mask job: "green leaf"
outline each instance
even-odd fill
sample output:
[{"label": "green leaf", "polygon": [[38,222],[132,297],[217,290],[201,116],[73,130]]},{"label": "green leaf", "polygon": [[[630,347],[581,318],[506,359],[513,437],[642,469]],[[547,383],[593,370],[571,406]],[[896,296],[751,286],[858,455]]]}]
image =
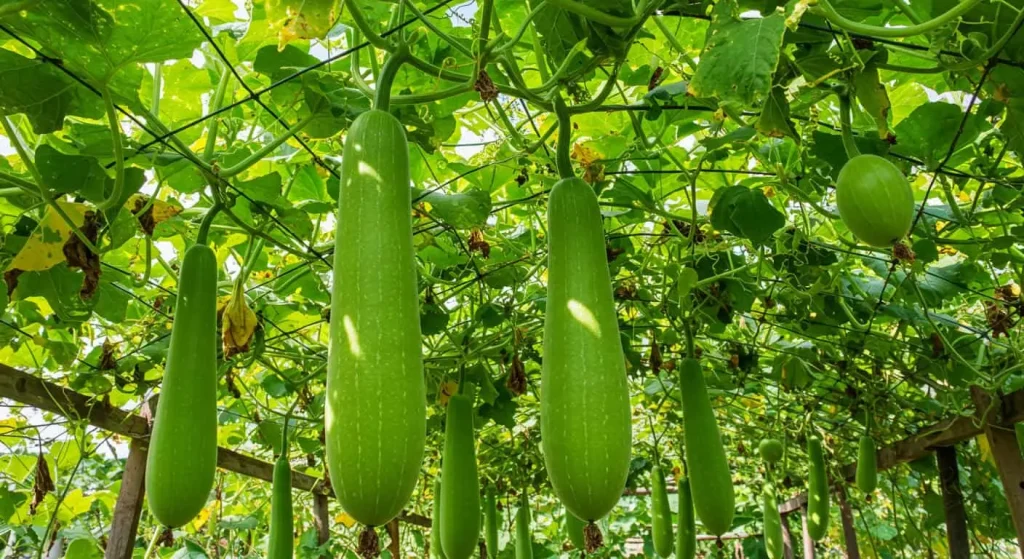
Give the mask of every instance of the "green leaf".
[{"label": "green leaf", "polygon": [[[943,102],[934,102],[920,106],[896,126],[895,130],[900,151],[908,155],[915,156],[923,160],[928,168],[934,168],[940,164],[950,150],[952,143],[964,121],[964,112],[959,106]],[[971,115],[967,120],[957,140],[955,152],[974,142],[981,132],[989,128],[988,124]]]},{"label": "green leaf", "polygon": [[430,193],[423,197],[423,201],[430,205],[430,214],[444,223],[461,230],[484,226],[492,208],[490,193],[475,187],[466,191],[452,194]]},{"label": "green leaf", "polygon": [[742,108],[753,107],[768,97],[772,82],[772,78],[779,61],[783,36],[785,32],[785,18],[780,13],[757,19],[739,20],[733,16],[733,2],[716,2],[711,25],[708,30],[707,41],[696,72],[689,86],[690,92],[697,97],[716,97],[724,104]]},{"label": "green leaf", "polygon": [[731,232],[736,235],[750,240],[756,244],[762,244],[768,240],[774,232],[782,228],[786,222],[785,216],[772,205],[760,189],[749,189],[741,184],[716,191],[712,207],[712,225],[718,229]]},{"label": "green leaf", "polygon": [[98,97],[63,73],[53,65],[37,59],[30,59],[8,50],[0,49],[0,95],[0,113],[11,115],[16,114],[25,114],[31,123],[35,133],[40,134],[58,131],[63,127],[65,116],[72,115],[95,119],[103,116],[103,106]]}]

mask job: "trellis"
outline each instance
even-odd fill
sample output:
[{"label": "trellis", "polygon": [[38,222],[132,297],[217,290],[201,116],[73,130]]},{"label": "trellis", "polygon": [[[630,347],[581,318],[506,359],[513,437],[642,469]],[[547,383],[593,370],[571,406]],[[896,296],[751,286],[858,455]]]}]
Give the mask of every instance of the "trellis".
[{"label": "trellis", "polygon": [[[920,457],[936,449],[941,463],[945,464],[942,495],[952,501],[947,511],[956,510],[954,480],[948,473],[955,468],[955,452],[951,454],[952,445],[984,433],[992,446],[1010,505],[1019,542],[1024,547],[1024,491],[1017,490],[1024,481],[1016,440],[1007,437],[1005,428],[1024,418],[1024,394],[1017,392],[1002,398],[995,398],[997,413],[994,417],[989,414],[992,397],[976,389],[972,393],[978,417],[956,417],[946,422],[939,433],[905,440],[879,451],[879,469],[886,469]],[[72,418],[85,420],[99,427],[132,438],[131,449],[116,513],[113,531],[135,534],[142,498],[139,464],[144,464],[145,443],[149,429],[144,419],[110,407],[57,385],[47,382],[0,364],[0,397],[5,397],[55,413],[66,415],[69,409],[74,411]],[[161,145],[186,157],[173,142],[175,135],[249,102],[256,102],[286,129],[289,125],[262,100],[262,96],[310,71],[342,59],[370,45],[368,41],[353,46],[340,53],[259,90],[253,90],[244,82],[202,24],[183,1],[179,0],[181,7],[196,24],[220,57],[225,66],[246,89],[248,95],[192,122],[168,131],[155,130],[120,106],[117,110],[154,138],[138,150],[144,152],[154,146]],[[266,481],[270,480],[271,465],[227,449],[219,449],[218,464],[221,468]],[[326,500],[333,494],[322,481],[302,473],[294,473],[293,488],[313,493],[319,509],[326,515]],[[289,230],[285,224],[278,222],[277,226],[290,235],[307,253],[307,260],[276,278],[318,261],[330,268],[331,249],[319,250]],[[99,94],[91,85],[0,25],[0,29],[21,42],[43,60],[51,63],[84,86]],[[986,177],[974,177],[953,169],[942,169],[953,153],[956,142],[955,138],[943,164],[931,172],[936,176],[944,174],[978,180],[993,181]],[[308,152],[316,164],[336,177],[338,173],[298,137],[301,147]],[[780,505],[780,510],[785,514],[799,511],[806,501],[805,496],[800,496]],[[280,332],[278,337],[288,339],[305,329],[323,323],[318,321],[290,331],[283,330],[272,323],[268,324]],[[650,109],[644,105],[620,105],[600,108],[609,111],[641,111]],[[403,514],[401,520],[428,528],[430,519],[411,514]],[[489,168],[492,163],[468,171],[436,187],[441,189],[471,174]],[[666,106],[661,110],[715,110],[710,107]],[[664,14],[707,20],[706,15],[669,11]],[[385,37],[415,23],[415,17],[384,33]],[[884,303],[885,287],[874,307],[869,325]],[[960,537],[954,524],[949,530],[950,550],[954,549],[953,540]],[[445,0],[425,11],[429,14],[446,7],[453,0]],[[1020,63],[997,57],[991,62],[1021,67]],[[834,34],[834,30],[801,23],[801,27]],[[991,341],[990,332],[977,332],[977,342]],[[853,466],[846,466],[840,471],[843,478],[852,478]],[[756,173],[742,170],[710,169],[703,172]],[[844,500],[840,502],[845,528],[849,509]],[[246,193],[221,178],[225,186],[245,197]],[[975,100],[992,65],[990,65],[974,93]],[[961,131],[974,105],[973,100],[964,115]],[[893,263],[885,280],[887,286],[896,267]],[[173,294],[173,292],[153,283],[149,285]],[[479,274],[472,282],[481,282],[483,274]],[[917,219],[927,211],[923,205]],[[844,250],[840,247],[827,247],[831,250]],[[112,533],[111,542],[127,540],[115,539]],[[870,329],[865,336],[876,335]],[[119,557],[111,554],[108,546],[108,557]],[[461,243],[458,233],[451,231]],[[933,177],[929,192],[936,181]],[[903,47],[915,47],[900,42]],[[665,173],[680,172],[666,169]],[[326,519],[322,533],[326,533]],[[959,53],[944,52],[951,56]],[[867,255],[850,251],[859,256]],[[508,201],[510,205],[520,201]],[[435,224],[445,229],[444,224]]]},{"label": "trellis", "polygon": [[[1024,420],[1024,390],[994,397],[977,387],[972,387],[976,415],[954,417],[922,430],[923,434],[899,441],[877,451],[878,471],[884,471],[935,453],[939,462],[941,488],[945,507],[949,548],[954,559],[969,558],[966,519],[956,471],[957,466],[955,445],[981,435],[987,438],[1006,494],[1020,548],[1024,552],[1024,459],[1014,431],[1014,424]],[[0,397],[89,424],[131,439],[105,555],[106,559],[130,559],[136,543],[138,526],[143,507],[145,465],[150,425],[145,418],[124,411],[101,400],[80,394],[0,362]],[[315,520],[320,542],[326,542],[329,537],[328,499],[333,498],[333,491],[325,480],[300,472],[292,472],[292,489],[313,494]],[[852,513],[846,497],[846,485],[856,477],[856,463],[838,468],[839,476],[833,476],[833,491],[838,497],[847,553],[850,558],[859,558]],[[267,482],[272,481],[273,464],[225,448],[218,448],[218,468]],[[806,529],[807,493],[802,493],[778,505],[786,530],[787,557],[793,557],[788,515],[799,511],[803,519],[803,544],[806,558],[814,557],[814,544]],[[431,519],[405,510],[388,529],[393,541],[397,541],[398,521],[430,529]],[[625,495],[648,495],[648,489],[626,490]],[[726,539],[750,536],[729,535]]]}]

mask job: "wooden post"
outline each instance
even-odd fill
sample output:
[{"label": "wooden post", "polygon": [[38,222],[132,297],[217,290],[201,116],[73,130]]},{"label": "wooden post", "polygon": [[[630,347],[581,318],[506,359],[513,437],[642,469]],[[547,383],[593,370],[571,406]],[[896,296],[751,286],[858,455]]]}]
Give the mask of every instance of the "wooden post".
[{"label": "wooden post", "polygon": [[396,518],[387,523],[386,527],[390,540],[388,547],[392,558],[398,559],[400,556],[399,520]]},{"label": "wooden post", "polygon": [[1013,426],[1003,426],[1007,416],[1004,399],[995,399],[978,386],[971,386],[972,398],[977,414],[980,419],[1003,485],[1020,549],[1024,553],[1024,464]]},{"label": "wooden post", "polygon": [[847,556],[848,559],[860,559],[859,548],[854,523],[853,514],[847,498],[847,491],[844,485],[837,491]]},{"label": "wooden post", "polygon": [[120,490],[113,513],[113,518],[104,559],[131,559],[135,545],[145,490],[144,484],[147,455],[147,449],[140,440],[133,439],[122,476]]},{"label": "wooden post", "polygon": [[314,520],[318,536],[318,544],[322,545],[328,541],[330,537],[330,528],[329,501],[327,496],[322,494],[313,494],[313,504]]},{"label": "wooden post", "polygon": [[936,449],[937,462],[943,501],[950,559],[970,559],[969,537],[967,529],[966,514],[959,479],[957,457],[955,447],[949,446]]},{"label": "wooden post", "polygon": [[802,559],[813,559],[815,556],[815,544],[809,532],[808,517],[807,507],[806,506],[801,510],[802,524],[803,548],[804,555]]},{"label": "wooden post", "polygon": [[791,528],[789,522],[789,515],[782,515],[783,539],[783,543],[784,559],[794,559],[793,545],[792,542],[793,538]]}]

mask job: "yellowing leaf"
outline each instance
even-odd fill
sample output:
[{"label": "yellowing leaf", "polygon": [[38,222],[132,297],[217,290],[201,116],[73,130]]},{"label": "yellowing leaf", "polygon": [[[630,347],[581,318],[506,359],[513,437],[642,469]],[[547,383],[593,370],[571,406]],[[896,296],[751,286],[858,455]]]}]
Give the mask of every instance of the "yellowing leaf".
[{"label": "yellowing leaf", "polygon": [[343,525],[347,528],[352,528],[356,524],[356,520],[346,512],[342,512],[335,517],[335,522],[339,523]]},{"label": "yellowing leaf", "polygon": [[180,214],[183,210],[164,201],[154,199],[150,205],[151,199],[143,195],[135,194],[128,198],[125,207],[134,214],[139,221],[140,225],[148,235],[152,235],[156,226]]},{"label": "yellowing leaf", "polygon": [[258,320],[256,315],[247,305],[243,282],[237,281],[230,300],[223,310],[223,325],[222,336],[225,358],[248,351],[250,343],[258,325]]},{"label": "yellowing leaf", "polygon": [[600,152],[580,144],[575,144],[572,149],[571,158],[577,161],[584,169],[584,180],[591,185],[604,180],[605,175],[605,169],[603,165],[597,162],[604,158]]},{"label": "yellowing leaf", "polygon": [[984,434],[980,434],[976,439],[979,450],[979,453],[982,459],[994,466],[996,465],[989,442]]},{"label": "yellowing leaf", "polygon": [[[7,270],[34,271],[38,272],[47,270],[60,263],[65,261],[63,250],[64,245],[73,234],[68,224],[50,207],[25,244],[8,265]],[[76,227],[81,227],[85,219],[85,213],[89,208],[84,204],[80,204],[60,201],[56,202]]]},{"label": "yellowing leaf", "polygon": [[211,508],[216,505],[216,501],[209,506],[204,507],[196,517],[192,520],[191,525],[194,530],[198,531],[206,524],[210,517],[211,513]]},{"label": "yellowing leaf", "polygon": [[442,406],[446,406],[451,396],[458,392],[458,384],[453,381],[446,381],[441,387],[439,394],[439,399]]},{"label": "yellowing leaf", "polygon": [[325,37],[340,16],[342,7],[339,0],[267,0],[265,5],[268,20],[273,28],[277,30],[280,50],[291,41],[298,40],[321,39]]}]

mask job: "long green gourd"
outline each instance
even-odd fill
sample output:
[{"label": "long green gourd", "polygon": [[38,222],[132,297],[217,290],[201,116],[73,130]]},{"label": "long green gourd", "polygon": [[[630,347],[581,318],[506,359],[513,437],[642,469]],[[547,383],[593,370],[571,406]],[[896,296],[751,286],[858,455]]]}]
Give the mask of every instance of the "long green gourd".
[{"label": "long green gourd", "polygon": [[872,437],[865,435],[859,440],[859,455],[856,473],[856,482],[861,491],[867,494],[872,493],[877,488],[877,463],[876,446]]},{"label": "long green gourd", "polygon": [[630,462],[632,427],[625,365],[611,285],[602,220],[596,194],[587,183],[577,178],[567,178],[558,182],[551,191],[548,209],[548,230],[549,262],[541,398],[541,426],[545,464],[555,493],[567,508],[580,519],[593,522],[604,517],[616,505],[624,489]]},{"label": "long green gourd", "polygon": [[441,544],[447,559],[467,559],[479,550],[480,519],[481,512],[479,484],[477,470],[473,422],[474,406],[474,390],[470,384],[466,393],[453,394],[448,402],[442,469],[441,494]]},{"label": "long green gourd", "polygon": [[574,548],[578,550],[585,550],[585,540],[584,531],[587,524],[578,518],[566,509],[566,528],[567,534]]},{"label": "long green gourd", "polygon": [[655,551],[659,556],[667,558],[672,555],[674,546],[671,511],[667,492],[665,478],[660,466],[653,466],[651,476],[652,481],[651,496],[652,536]]},{"label": "long green gourd", "polygon": [[288,457],[287,420],[282,433],[282,446],[281,453],[274,466],[273,473],[271,507],[271,520],[267,551],[267,559],[293,559],[293,507],[291,490],[292,486],[292,474]]},{"label": "long green gourd", "polygon": [[770,559],[782,559],[783,555],[783,537],[782,518],[777,503],[777,499],[774,485],[770,481],[765,484],[763,492],[762,510],[763,514],[764,538],[767,554]]},{"label": "long green gourd", "polygon": [[441,513],[442,491],[442,482],[439,476],[434,480],[433,489],[433,507],[431,529],[431,555],[436,558],[441,559],[447,559],[443,549],[441,537],[442,516]]},{"label": "long green gourd", "polygon": [[696,552],[696,530],[692,496],[689,479],[685,477],[678,480],[678,498],[679,506],[676,542],[676,559],[694,559]]},{"label": "long green gourd", "polygon": [[217,345],[219,341],[216,316],[218,268],[215,252],[205,245],[196,244],[186,252],[179,274],[178,296],[167,359],[148,451],[146,473],[146,494],[151,512],[160,523],[169,527],[179,527],[191,521],[204,507],[214,483],[217,455]]},{"label": "long green gourd", "polygon": [[520,495],[519,507],[516,517],[516,542],[515,551],[516,559],[533,559],[533,545],[531,531],[531,519],[528,496],[525,488]]},{"label": "long green gourd", "polygon": [[493,485],[485,490],[484,509],[484,535],[487,553],[489,557],[497,557],[500,551],[498,545],[498,535],[500,521],[498,516],[496,491]]},{"label": "long green gourd", "polygon": [[399,514],[414,490],[424,453],[426,426],[426,400],[422,363],[417,278],[412,239],[410,178],[407,141],[403,125],[387,112],[372,109],[360,115],[349,129],[343,152],[337,229],[335,239],[326,412],[326,456],[331,478],[339,503],[354,519],[370,527],[383,525]]},{"label": "long green gourd", "polygon": [[819,541],[825,537],[828,529],[830,508],[828,484],[821,441],[816,437],[809,437],[808,442],[809,472],[808,477],[808,503],[807,507],[808,533],[814,541]]},{"label": "long green gourd", "polygon": [[715,416],[711,406],[700,364],[696,359],[684,359],[679,372],[679,380],[684,418],[685,450],[693,500],[697,516],[711,534],[720,536],[731,528],[734,516],[735,498],[730,469]]}]

